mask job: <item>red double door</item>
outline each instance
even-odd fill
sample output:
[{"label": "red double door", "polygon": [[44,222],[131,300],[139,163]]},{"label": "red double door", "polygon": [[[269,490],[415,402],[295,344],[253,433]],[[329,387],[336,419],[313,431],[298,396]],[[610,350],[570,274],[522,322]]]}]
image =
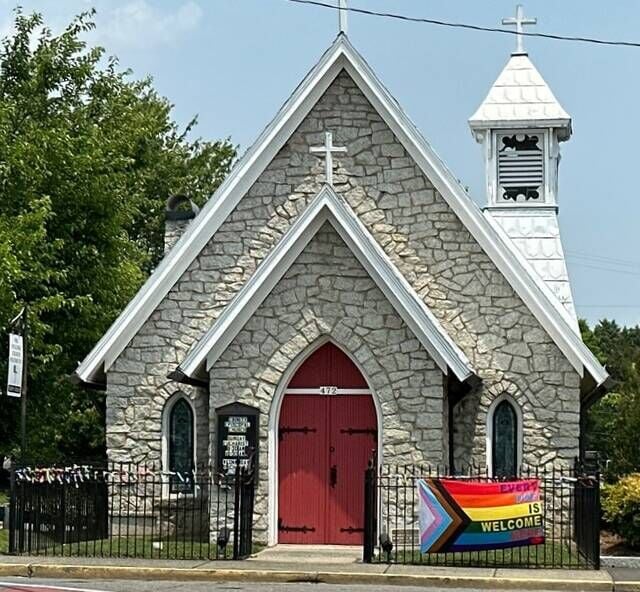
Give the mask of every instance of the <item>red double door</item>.
[{"label": "red double door", "polygon": [[363,535],[363,486],[364,472],[377,442],[377,423],[374,405],[365,380],[353,362],[338,348],[332,344],[326,344],[314,352],[303,364],[289,384],[281,407],[279,425],[279,470],[278,539],[280,543],[322,544],[361,544]]}]

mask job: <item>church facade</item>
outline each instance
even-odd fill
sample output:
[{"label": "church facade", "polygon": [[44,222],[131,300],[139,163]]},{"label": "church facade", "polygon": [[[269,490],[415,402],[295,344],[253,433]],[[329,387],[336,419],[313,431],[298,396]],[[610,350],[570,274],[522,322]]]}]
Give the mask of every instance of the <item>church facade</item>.
[{"label": "church facade", "polygon": [[[109,459],[161,463],[166,471],[190,470],[198,464],[221,466],[220,408],[237,404],[256,411],[258,475],[255,536],[268,542],[357,543],[363,472],[368,463],[429,465],[453,473],[472,465],[495,475],[515,474],[521,466],[573,462],[580,452],[581,425],[585,410],[606,386],[608,376],[580,339],[557,224],[558,144],[571,136],[571,122],[525,53],[515,52],[469,125],[482,144],[487,166],[488,207],[482,212],[434,152],[342,32],[201,211],[177,212],[172,200],[167,222],[167,251],[164,260],[75,373],[82,383],[106,389],[107,444]],[[318,526],[329,513],[332,526]],[[301,524],[314,528],[300,535]]]}]

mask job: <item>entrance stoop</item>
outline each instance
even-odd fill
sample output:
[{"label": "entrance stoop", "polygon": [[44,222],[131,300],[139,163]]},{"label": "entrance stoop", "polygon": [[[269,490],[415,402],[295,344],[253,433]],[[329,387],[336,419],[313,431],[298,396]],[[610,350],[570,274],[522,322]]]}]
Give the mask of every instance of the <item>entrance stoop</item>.
[{"label": "entrance stoop", "polygon": [[281,563],[320,564],[353,564],[362,561],[362,546],[330,545],[309,545],[279,544],[278,545],[264,549],[248,560],[267,561]]}]

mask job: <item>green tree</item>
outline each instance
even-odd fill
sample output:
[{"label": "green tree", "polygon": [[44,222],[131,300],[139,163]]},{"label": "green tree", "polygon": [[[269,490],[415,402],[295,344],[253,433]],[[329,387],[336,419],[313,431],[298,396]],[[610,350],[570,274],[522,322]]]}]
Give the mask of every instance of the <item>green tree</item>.
[{"label": "green tree", "polygon": [[[99,454],[104,446],[102,394],[74,387],[67,378],[138,289],[161,256],[164,203],[171,194],[181,192],[202,205],[226,175],[236,154],[229,141],[211,142],[190,139],[196,120],[181,130],[171,119],[172,104],[155,92],[150,79],[136,80],[112,58],[106,58],[102,48],[87,46],[82,36],[94,26],[91,12],[80,15],[58,36],[45,27],[40,13],[26,15],[19,10],[15,14],[15,33],[2,41],[0,52],[0,330],[6,335],[7,323],[25,302],[30,304],[31,349],[32,363],[28,416],[30,456],[43,459]],[[14,452],[18,443],[18,401],[4,398],[0,413],[0,453]],[[6,377],[7,339],[0,344],[0,372]]]},{"label": "green tree", "polygon": [[585,342],[607,369],[615,382],[614,389],[590,408],[587,420],[586,441],[587,448],[599,451],[603,457],[609,461],[607,474],[611,479],[640,470],[640,327],[622,328],[613,321],[603,320],[591,330],[585,321],[580,322],[581,332]]}]

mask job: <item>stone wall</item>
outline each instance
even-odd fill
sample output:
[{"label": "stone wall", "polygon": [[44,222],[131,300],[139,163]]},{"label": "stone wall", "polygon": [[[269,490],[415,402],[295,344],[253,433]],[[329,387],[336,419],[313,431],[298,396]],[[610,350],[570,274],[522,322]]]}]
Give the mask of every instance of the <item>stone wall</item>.
[{"label": "stone wall", "polygon": [[[260,478],[256,501],[257,536],[260,541],[266,533],[268,448],[268,420],[274,411],[273,400],[278,386],[284,387],[283,375],[300,356],[311,352],[315,345],[328,336],[353,357],[362,370],[382,412],[383,461],[392,464],[440,464],[444,463],[443,422],[443,374],[330,224],[326,223],[212,368],[210,374],[211,409],[236,400],[258,406],[261,411],[260,434]],[[216,436],[212,432],[212,449],[215,453]]]},{"label": "stone wall", "polygon": [[[575,371],[444,200],[420,170],[350,78],[343,72],[334,82],[175,286],[108,372],[107,410],[107,444],[110,456],[158,456],[158,418],[166,398],[176,390],[189,390],[166,379],[167,374],[182,360],[190,347],[205,331],[323,185],[323,160],[309,153],[309,146],[322,144],[325,130],[333,132],[336,146],[347,146],[348,153],[336,155],[335,186],[476,367],[484,382],[481,390],[468,396],[454,411],[456,458],[483,464],[485,460],[485,414],[490,401],[504,385],[516,390],[525,415],[525,437],[535,438],[525,445],[525,461],[568,460],[577,453],[579,429],[579,379]],[[291,340],[307,338],[300,333]],[[275,338],[266,334],[268,344]],[[260,400],[260,391],[252,394]]]}]

